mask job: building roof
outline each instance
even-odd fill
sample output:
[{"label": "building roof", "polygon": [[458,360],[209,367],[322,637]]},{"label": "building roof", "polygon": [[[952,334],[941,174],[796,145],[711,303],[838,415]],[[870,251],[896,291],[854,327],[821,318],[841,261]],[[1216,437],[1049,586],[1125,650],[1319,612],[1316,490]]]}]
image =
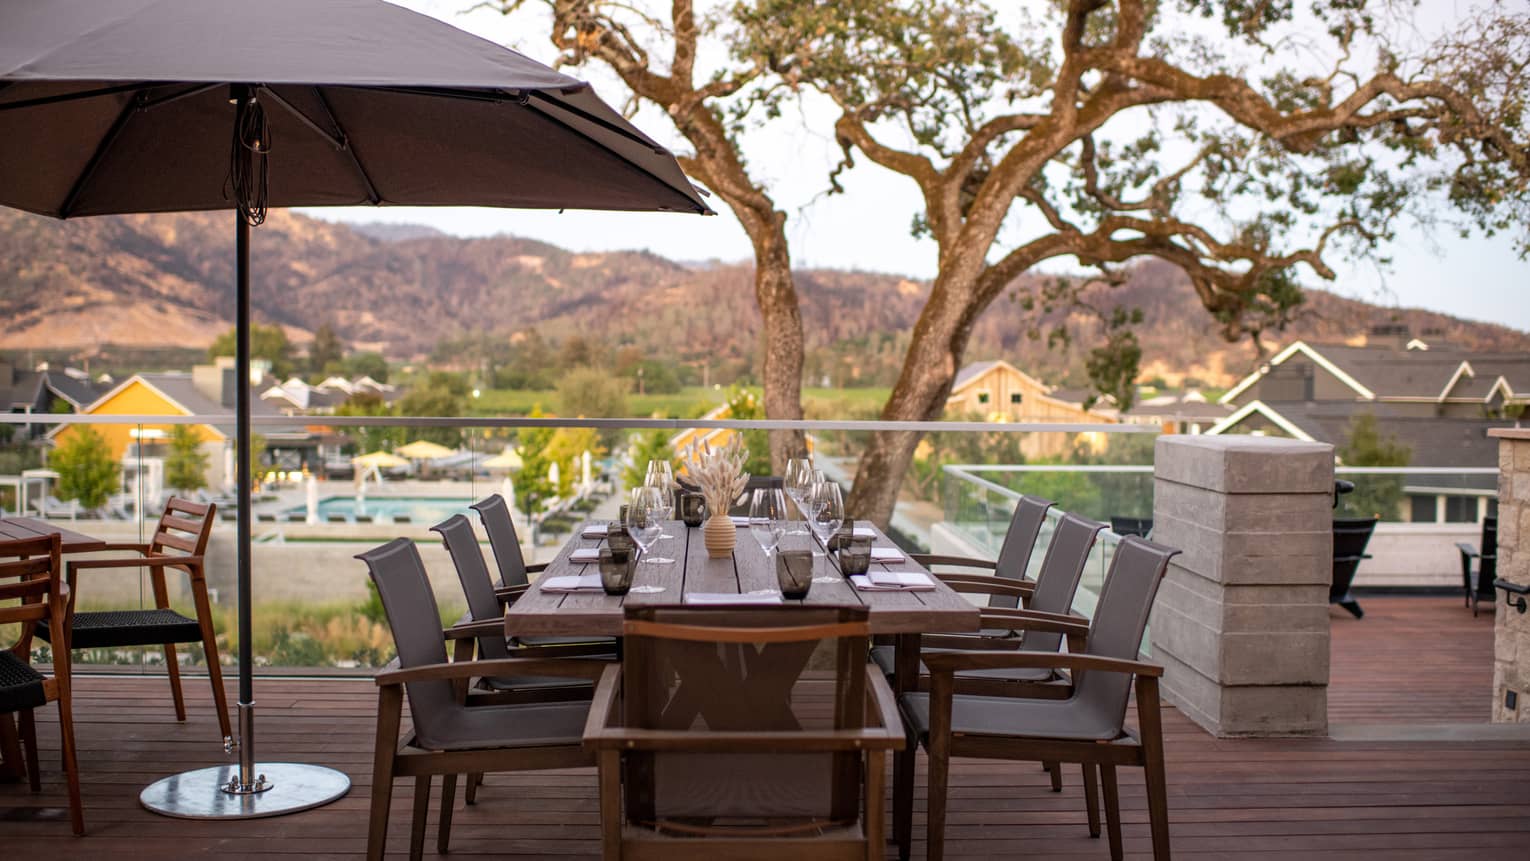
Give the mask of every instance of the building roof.
[{"label": "building roof", "polygon": [[1432,467],[1496,467],[1498,463],[1498,442],[1486,436],[1489,429],[1510,426],[1511,422],[1500,420],[1429,417],[1400,414],[1397,408],[1385,403],[1370,404],[1358,412],[1350,402],[1271,402],[1253,401],[1243,406],[1208,433],[1233,433],[1241,422],[1253,414],[1263,415],[1296,437],[1342,447],[1347,440],[1354,417],[1362,412],[1375,414],[1382,433],[1411,448],[1415,463]]},{"label": "building roof", "polygon": [[[139,382],[153,389],[191,416],[214,416],[231,415],[234,411],[233,405],[225,406],[206,396],[195,384],[191,372],[148,372],[134,375],[100,396],[82,409],[82,413],[92,413],[104,403],[134,383]],[[262,436],[281,438],[309,437],[309,432],[301,426],[285,427],[263,427],[257,429]],[[259,397],[251,397],[251,417],[267,417],[282,416],[281,412]],[[230,438],[234,435],[234,425],[226,422],[214,422],[208,424]]]},{"label": "building roof", "polygon": [[1491,400],[1497,392],[1506,400],[1530,400],[1530,353],[1474,353],[1450,347],[1427,349],[1399,349],[1387,346],[1353,346],[1341,344],[1310,344],[1299,340],[1285,347],[1260,368],[1239,382],[1223,396],[1222,403],[1230,403],[1272,369],[1299,353],[1307,356],[1353,389],[1357,400]]}]

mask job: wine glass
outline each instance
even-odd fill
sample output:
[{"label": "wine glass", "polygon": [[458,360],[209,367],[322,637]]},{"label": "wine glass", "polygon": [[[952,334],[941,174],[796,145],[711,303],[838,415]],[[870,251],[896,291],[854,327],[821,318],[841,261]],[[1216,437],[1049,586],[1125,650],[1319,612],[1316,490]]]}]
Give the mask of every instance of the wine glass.
[{"label": "wine glass", "polygon": [[787,516],[785,499],[781,490],[774,488],[761,488],[753,490],[751,498],[749,520],[750,531],[766,553],[767,559],[771,558],[785,533]]},{"label": "wine glass", "polygon": [[640,560],[660,565],[674,563],[673,559],[648,555],[649,551],[659,538],[662,531],[663,514],[666,509],[661,492],[656,488],[645,486],[632,489],[627,512],[627,529],[642,551]]},{"label": "wine glass", "polygon": [[[784,488],[787,495],[805,515],[804,499],[812,484],[812,471],[811,462],[805,457],[791,459],[787,465],[784,476]],[[800,535],[808,534],[806,530],[796,526],[791,526],[787,534]]]},{"label": "wine glass", "polygon": [[815,534],[827,550],[832,536],[838,531],[844,520],[844,506],[841,492],[837,483],[823,478],[815,484],[810,492],[813,510],[813,519],[809,522]]},{"label": "wine glass", "polygon": [[[667,521],[673,513],[673,499],[675,484],[672,465],[669,460],[651,459],[648,463],[644,482],[645,486],[659,489],[670,506],[670,511],[662,517]],[[661,529],[659,540],[669,539],[674,537]]]}]

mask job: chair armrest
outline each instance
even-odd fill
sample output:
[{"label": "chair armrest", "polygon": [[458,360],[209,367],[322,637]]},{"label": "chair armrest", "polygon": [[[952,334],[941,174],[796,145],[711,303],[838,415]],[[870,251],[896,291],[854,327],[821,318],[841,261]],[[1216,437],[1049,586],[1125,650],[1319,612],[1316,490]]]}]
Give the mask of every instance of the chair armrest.
[{"label": "chair armrest", "polygon": [[611,723],[621,691],[622,678],[620,665],[609,665],[596,683],[583,734],[587,746],[591,744],[591,739],[599,736],[604,727]]},{"label": "chair armrest", "polygon": [[[879,719],[883,728],[902,730],[902,720],[895,695],[879,667],[872,664],[866,667],[867,681],[867,695],[868,707]],[[900,744],[896,749],[902,750],[904,745]]]},{"label": "chair armrest", "polygon": [[596,681],[611,664],[603,661],[567,659],[536,659],[510,658],[427,665],[417,667],[380,672],[373,679],[378,686],[398,685],[419,681],[498,676],[546,676],[583,678]]},{"label": "chair armrest", "polygon": [[999,608],[982,608],[980,615],[980,624],[986,628],[1001,628],[1006,627],[1016,630],[1030,630],[1087,636],[1089,628],[1089,621],[1080,616],[1039,611]]},{"label": "chair armrest", "polygon": [[1016,651],[972,651],[968,652],[947,652],[924,655],[923,659],[932,676],[940,675],[947,676],[965,670],[1015,668],[1052,669],[1064,669],[1083,672],[1096,671],[1127,673],[1155,677],[1163,676],[1163,668],[1154,664],[1087,654]]},{"label": "chair armrest", "polygon": [[1028,581],[1022,581],[990,575],[968,575],[933,573],[933,576],[957,592],[1012,596],[1030,599],[1035,589],[1035,583]]},{"label": "chair armrest", "polygon": [[526,593],[530,587],[529,583],[521,585],[495,588],[495,596],[502,602],[512,602]]},{"label": "chair armrest", "polygon": [[138,552],[147,555],[150,553],[150,545],[145,543],[108,543],[98,549],[101,551],[129,551]]},{"label": "chair armrest", "polygon": [[901,750],[905,739],[902,726],[820,731],[724,731],[658,730],[631,728],[607,723],[590,731],[587,725],[584,743],[585,749],[652,750],[729,753],[786,753],[832,751]]},{"label": "chair armrest", "polygon": [[201,556],[182,556],[156,555],[147,553],[143,556],[134,558],[77,560],[67,562],[67,568],[72,571],[93,569],[97,570],[119,568],[165,567],[177,567],[189,570],[202,567],[205,559]]},{"label": "chair armrest", "polygon": [[1458,550],[1464,559],[1478,557],[1479,555],[1474,545],[1466,542],[1459,542],[1455,545]]},{"label": "chair armrest", "polygon": [[551,563],[548,562],[526,565],[524,570],[528,573],[537,573],[545,571]]},{"label": "chair armrest", "polygon": [[541,658],[587,657],[609,656],[615,647],[609,642],[576,643],[552,645],[529,645],[513,642],[510,647],[511,655]]},{"label": "chair armrest", "polygon": [[996,561],[965,557],[934,554],[909,554],[911,560],[928,568],[934,565],[979,568],[990,570],[996,570]]},{"label": "chair armrest", "polygon": [[475,639],[482,636],[504,636],[504,623],[502,619],[478,620],[477,621],[459,622],[450,627],[443,630],[443,637],[448,640],[469,639]]}]

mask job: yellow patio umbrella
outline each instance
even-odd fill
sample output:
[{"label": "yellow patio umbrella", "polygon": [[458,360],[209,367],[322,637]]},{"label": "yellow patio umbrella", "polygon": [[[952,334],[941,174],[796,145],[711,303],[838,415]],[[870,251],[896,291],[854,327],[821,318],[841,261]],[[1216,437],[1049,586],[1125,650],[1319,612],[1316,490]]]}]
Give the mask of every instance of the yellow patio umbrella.
[{"label": "yellow patio umbrella", "polygon": [[393,469],[408,466],[409,461],[392,453],[380,450],[352,458],[352,463],[360,467],[376,467],[380,469]]},{"label": "yellow patio umbrella", "polygon": [[432,460],[454,455],[455,451],[439,444],[426,440],[417,440],[398,448],[395,453],[403,457],[413,460]]},{"label": "yellow patio umbrella", "polygon": [[492,470],[518,470],[524,467],[523,458],[511,447],[507,446],[500,454],[483,462],[482,467]]}]

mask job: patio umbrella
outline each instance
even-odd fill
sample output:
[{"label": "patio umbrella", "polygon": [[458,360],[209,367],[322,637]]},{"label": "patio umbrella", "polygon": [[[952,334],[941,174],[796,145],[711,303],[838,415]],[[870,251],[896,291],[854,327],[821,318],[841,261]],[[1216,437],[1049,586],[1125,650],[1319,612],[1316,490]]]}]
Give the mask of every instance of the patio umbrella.
[{"label": "patio umbrella", "polygon": [[[597,98],[586,84],[437,20],[375,0],[53,0],[0,4],[0,204],[59,218],[104,214],[235,209],[237,376],[249,380],[249,227],[262,223],[268,206],[375,205],[447,205],[709,212],[670,154]],[[273,815],[328,802],[349,786],[338,772],[280,762],[255,769],[250,600],[250,392],[240,384],[236,402],[238,496],[239,766],[202,769],[162,781],[144,792],[144,803],[163,813],[195,817]]]},{"label": "patio umbrella", "polygon": [[395,453],[412,460],[433,460],[454,455],[455,451],[439,444],[426,440],[418,440],[395,449]]},{"label": "patio umbrella", "polygon": [[485,461],[482,466],[490,470],[505,470],[514,471],[523,468],[524,462],[522,457],[511,446],[507,446],[501,453]]},{"label": "patio umbrella", "polygon": [[395,469],[409,466],[409,461],[392,453],[379,450],[352,458],[352,463],[358,467],[369,468],[375,467],[379,469]]}]

